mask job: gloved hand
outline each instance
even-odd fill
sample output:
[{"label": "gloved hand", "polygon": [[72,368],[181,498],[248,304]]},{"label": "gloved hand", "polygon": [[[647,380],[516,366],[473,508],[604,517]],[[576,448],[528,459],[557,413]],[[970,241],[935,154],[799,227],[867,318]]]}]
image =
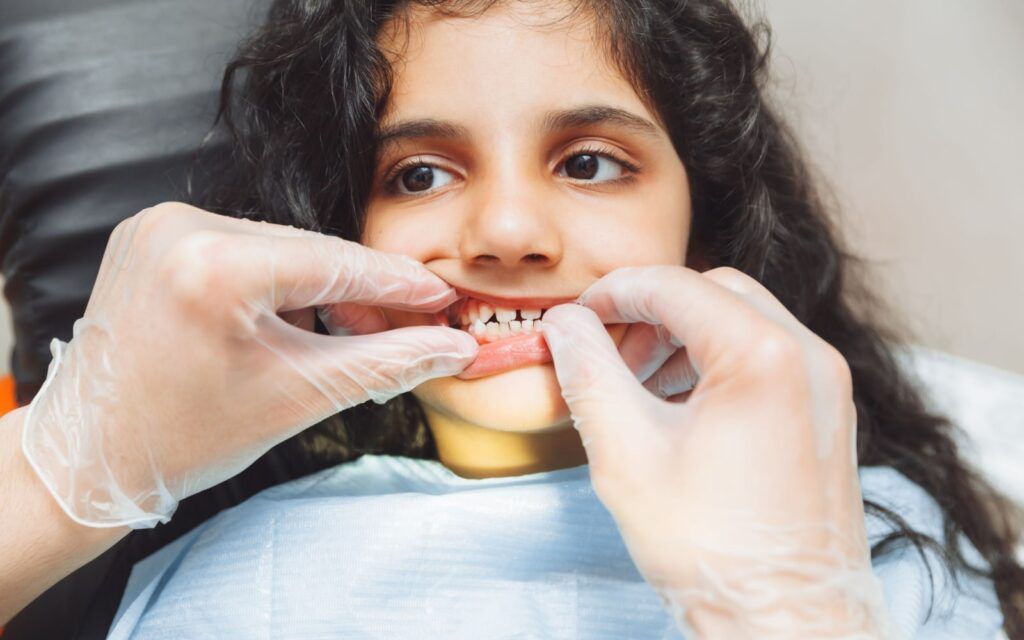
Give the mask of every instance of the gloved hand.
[{"label": "gloved hand", "polygon": [[435,313],[458,299],[455,291],[421,264],[405,256],[380,252],[342,239],[280,225],[225,217],[179,203],[166,203],[145,210],[119,224],[110,237],[84,317],[76,321],[69,344],[54,339],[47,379],[27,411],[22,445],[32,466],[68,515],[82,525],[149,527],[168,520],[179,500],[236,475],[274,445],[329,416],[370,399],[380,403],[433,377],[455,375],[472,361],[479,346],[469,334],[447,327],[408,327],[366,335],[326,336],[311,332],[315,308],[331,318],[370,316],[352,312],[381,306]]},{"label": "gloved hand", "polygon": [[[554,306],[545,313],[543,330],[564,396],[587,453],[594,490],[615,519],[638,570],[656,590],[682,630],[698,638],[887,638],[887,618],[880,583],[872,572],[856,460],[856,418],[849,367],[839,352],[803,326],[758,282],[735,269],[721,268],[699,273],[680,265],[618,268],[591,285],[574,304]],[[601,324],[633,323],[617,348]]]}]

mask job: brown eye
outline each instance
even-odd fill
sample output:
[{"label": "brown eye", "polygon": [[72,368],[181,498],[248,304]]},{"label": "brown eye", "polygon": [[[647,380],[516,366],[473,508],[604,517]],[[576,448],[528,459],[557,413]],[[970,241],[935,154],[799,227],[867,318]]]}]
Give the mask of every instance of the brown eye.
[{"label": "brown eye", "polygon": [[637,172],[638,168],[633,164],[618,158],[610,153],[593,149],[582,149],[571,155],[562,163],[561,167],[567,177],[576,180],[611,183],[618,182],[629,178],[631,173]]},{"label": "brown eye", "polygon": [[385,188],[390,192],[404,195],[421,194],[432,190],[448,183],[443,180],[443,176],[448,176],[449,183],[452,177],[451,173],[434,165],[421,162],[409,164],[404,167],[397,167],[394,171],[391,178],[386,181]]},{"label": "brown eye", "polygon": [[589,154],[578,154],[571,157],[566,164],[566,171],[569,176],[575,179],[588,180],[592,179],[597,174],[598,166],[598,160],[597,156]]},{"label": "brown eye", "polygon": [[432,168],[428,166],[417,166],[403,173],[402,178],[402,183],[405,188],[413,192],[426,190],[430,188],[433,182],[434,177]]}]

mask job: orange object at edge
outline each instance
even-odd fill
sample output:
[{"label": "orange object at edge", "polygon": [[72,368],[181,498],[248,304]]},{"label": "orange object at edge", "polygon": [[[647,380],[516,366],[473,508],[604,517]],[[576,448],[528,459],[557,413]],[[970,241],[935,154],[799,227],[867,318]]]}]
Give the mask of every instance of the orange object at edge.
[{"label": "orange object at edge", "polygon": [[[16,400],[14,378],[9,374],[0,377],[0,416],[14,409],[18,408],[18,404]],[[0,627],[0,634],[2,634],[2,627]]]},{"label": "orange object at edge", "polygon": [[[0,377],[0,416],[18,407],[15,394],[15,387],[13,378],[10,374]],[[0,637],[4,636],[4,628],[0,625]]]}]

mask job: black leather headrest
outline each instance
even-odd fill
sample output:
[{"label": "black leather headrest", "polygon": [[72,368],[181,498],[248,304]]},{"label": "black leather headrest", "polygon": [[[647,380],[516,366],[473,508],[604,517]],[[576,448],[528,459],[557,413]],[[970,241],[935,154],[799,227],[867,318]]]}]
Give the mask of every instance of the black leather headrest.
[{"label": "black leather headrest", "polygon": [[[184,199],[185,175],[215,116],[222,69],[242,37],[262,18],[267,3],[257,0],[0,0],[0,264],[5,282],[4,293],[12,311],[15,342],[11,361],[19,403],[28,404],[44,380],[51,357],[48,346],[53,337],[70,340],[74,321],[84,313],[109,234],[119,221],[161,201]],[[263,488],[315,470],[289,447],[290,440],[271,450],[239,476],[183,501],[170,524],[135,532],[91,562],[59,582],[10,621],[4,638],[104,638],[133,564],[222,509],[237,503]]]},{"label": "black leather headrest", "polygon": [[5,282],[4,293],[11,307],[15,342],[10,362],[20,404],[29,402],[46,376],[51,338],[70,339],[73,322],[83,315],[109,233],[119,221],[155,203],[184,199],[185,173],[194,153],[213,122],[222,68],[252,23],[261,17],[258,4],[247,0],[48,0],[4,0],[0,7],[0,266]]}]

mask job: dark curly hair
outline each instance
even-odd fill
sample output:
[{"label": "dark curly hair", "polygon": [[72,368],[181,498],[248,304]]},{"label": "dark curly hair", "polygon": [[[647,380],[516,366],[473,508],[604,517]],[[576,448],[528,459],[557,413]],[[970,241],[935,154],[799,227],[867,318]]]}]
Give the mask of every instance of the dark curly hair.
[{"label": "dark curly hair", "polygon": [[[842,353],[852,369],[857,415],[859,465],[892,467],[923,488],[943,508],[945,541],[941,543],[909,527],[900,515],[866,499],[865,509],[892,524],[894,531],[871,548],[873,558],[900,544],[912,544],[924,559],[926,546],[939,554],[948,568],[992,579],[1002,607],[1007,636],[1024,639],[1024,571],[1013,553],[1022,522],[1020,508],[988,484],[959,454],[952,422],[928,409],[919,391],[901,368],[892,346],[906,340],[879,299],[860,283],[862,262],[842,247],[820,192],[792,132],[773,110],[764,91],[771,41],[771,30],[761,20],[748,28],[740,9],[722,0],[577,0],[572,11],[591,9],[610,55],[650,109],[661,118],[689,175],[694,217],[691,245],[713,266],[732,266],[760,280],[799,320]],[[381,28],[391,20],[408,20],[412,4],[453,16],[471,17],[489,9],[497,0],[278,0],[271,5],[266,22],[245,40],[223,74],[218,119],[201,147],[189,189],[191,202],[217,212],[302,227],[358,241],[375,164],[377,125],[392,88],[393,72],[376,42]],[[366,403],[324,422],[281,445],[322,465],[336,464],[369,452],[437,459],[437,452],[417,400],[409,393],[382,405]],[[971,566],[956,543],[962,532],[988,562],[991,568]]]}]

